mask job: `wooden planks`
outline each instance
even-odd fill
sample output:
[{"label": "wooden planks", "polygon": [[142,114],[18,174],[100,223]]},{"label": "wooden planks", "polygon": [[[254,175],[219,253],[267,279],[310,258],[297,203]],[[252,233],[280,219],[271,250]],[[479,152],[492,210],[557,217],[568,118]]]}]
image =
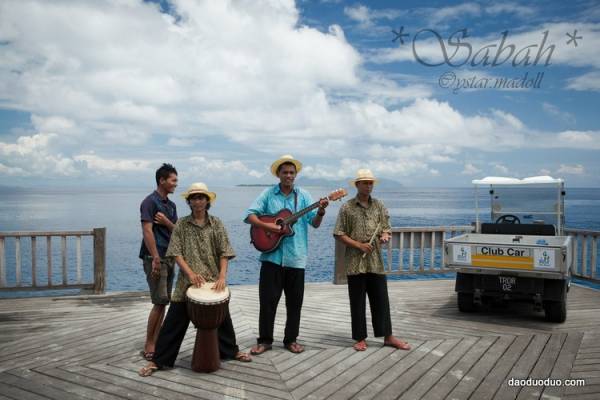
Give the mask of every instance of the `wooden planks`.
[{"label": "wooden planks", "polygon": [[[0,300],[0,354],[0,398],[107,399],[137,398],[210,399],[455,399],[599,398],[600,389],[600,292],[573,286],[569,294],[569,316],[565,324],[550,324],[526,306],[484,310],[473,314],[462,314],[457,311],[452,281],[388,281],[393,326],[397,335],[411,343],[412,351],[398,351],[382,345],[382,338],[372,338],[369,314],[369,349],[363,353],[352,350],[351,327],[346,287],[323,284],[307,284],[299,341],[306,345],[305,353],[295,355],[284,350],[281,343],[285,327],[285,298],[279,305],[275,328],[274,350],[254,359],[252,363],[227,362],[214,374],[195,374],[189,367],[195,332],[192,326],[188,331],[174,369],[160,372],[149,378],[140,378],[136,372],[145,362],[138,354],[143,344],[150,305],[147,296],[136,294]],[[230,308],[239,343],[243,351],[256,342],[258,313],[258,291],[256,286],[234,286]],[[586,379],[584,387],[517,387],[508,385],[509,378]]]}]

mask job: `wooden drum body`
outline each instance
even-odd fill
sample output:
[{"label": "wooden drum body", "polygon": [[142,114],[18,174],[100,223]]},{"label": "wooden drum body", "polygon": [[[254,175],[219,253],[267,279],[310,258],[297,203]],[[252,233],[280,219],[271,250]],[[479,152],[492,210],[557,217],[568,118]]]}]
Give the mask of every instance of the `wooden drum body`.
[{"label": "wooden drum body", "polygon": [[192,370],[196,372],[214,372],[220,368],[220,358],[217,328],[221,325],[228,313],[228,306],[230,295],[229,289],[226,287],[224,291],[217,292],[212,290],[214,282],[208,282],[197,288],[192,286],[186,291],[188,316],[197,329],[196,339],[192,359]]}]

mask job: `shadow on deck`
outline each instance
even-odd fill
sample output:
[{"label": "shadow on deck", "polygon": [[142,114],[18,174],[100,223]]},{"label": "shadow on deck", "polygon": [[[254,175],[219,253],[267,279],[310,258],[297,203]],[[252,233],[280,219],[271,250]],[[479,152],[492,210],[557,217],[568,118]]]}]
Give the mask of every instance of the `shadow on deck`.
[{"label": "shadow on deck", "polygon": [[[349,308],[346,285],[307,284],[299,340],[306,345],[306,352],[295,356],[276,343],[274,350],[254,359],[252,363],[227,362],[214,374],[196,374],[189,369],[195,331],[191,324],[175,369],[159,372],[148,378],[139,378],[136,371],[145,363],[138,354],[143,345],[147,317],[150,307],[148,297],[131,293],[89,297],[0,299],[0,398],[29,399],[89,399],[157,398],[180,399],[202,398],[289,399],[372,399],[507,399],[536,398],[599,399],[600,392],[600,291],[574,286],[569,294],[567,322],[561,324],[545,323],[542,313],[536,313],[527,305],[489,309],[473,314],[460,314],[456,307],[452,280],[389,281],[393,327],[396,335],[409,341],[414,348],[408,352],[382,347],[382,339],[370,339],[368,351],[358,353],[351,349]],[[254,343],[257,333],[258,295],[256,286],[233,286],[230,306],[239,344],[245,350]],[[585,387],[543,386],[528,387],[508,386],[510,378],[545,378],[562,379],[584,379]],[[276,323],[275,340],[282,340],[285,309],[282,299]]]}]

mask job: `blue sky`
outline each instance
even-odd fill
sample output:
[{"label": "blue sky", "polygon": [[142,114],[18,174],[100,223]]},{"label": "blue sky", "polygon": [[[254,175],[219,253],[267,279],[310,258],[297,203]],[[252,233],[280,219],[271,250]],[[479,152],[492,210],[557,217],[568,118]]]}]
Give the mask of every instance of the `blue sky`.
[{"label": "blue sky", "polygon": [[[600,87],[600,5],[593,1],[496,2],[404,1],[182,1],[104,1],[92,2],[11,0],[0,3],[0,185],[138,185],[152,179],[154,169],[165,161],[176,165],[184,182],[199,181],[222,185],[272,181],[267,166],[282,154],[292,154],[305,163],[304,176],[335,180],[351,177],[358,168],[371,168],[376,175],[414,186],[468,186],[472,179],[490,175],[519,177],[545,175],[564,178],[569,186],[600,187],[600,123],[597,111]],[[545,36],[545,53],[539,64],[525,66],[512,56],[499,66],[481,65],[485,53],[493,61],[505,31],[504,47],[523,57],[528,47],[533,61]],[[541,77],[536,88],[496,88],[493,84],[500,80],[520,81],[527,73],[528,78]],[[443,63],[442,50],[453,53],[454,66]],[[392,32],[403,28],[403,45]],[[576,44],[568,35],[581,37]]]}]

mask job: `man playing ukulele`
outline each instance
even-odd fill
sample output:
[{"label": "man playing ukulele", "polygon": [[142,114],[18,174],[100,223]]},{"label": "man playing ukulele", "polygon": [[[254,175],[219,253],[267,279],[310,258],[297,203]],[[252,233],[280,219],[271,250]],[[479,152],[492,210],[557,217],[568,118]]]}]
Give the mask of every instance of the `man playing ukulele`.
[{"label": "man playing ukulele", "polygon": [[[259,316],[259,335],[256,346],[251,349],[251,353],[255,355],[261,354],[272,348],[275,317],[278,304],[283,290],[286,297],[287,318],[283,343],[288,350],[294,353],[301,353],[305,348],[297,343],[304,291],[304,279],[308,247],[308,225],[319,228],[328,203],[328,199],[321,199],[318,209],[307,213],[297,220],[293,227],[295,235],[284,237],[276,250],[262,253],[260,257],[261,265],[259,284],[260,311]],[[284,155],[271,165],[271,173],[280,179],[280,183],[264,190],[255,200],[246,212],[245,222],[270,232],[280,232],[287,227],[271,222],[264,222],[259,219],[260,215],[276,214],[285,207],[295,213],[313,203],[311,195],[305,190],[294,186],[294,180],[302,168],[302,164],[290,155]]]}]

